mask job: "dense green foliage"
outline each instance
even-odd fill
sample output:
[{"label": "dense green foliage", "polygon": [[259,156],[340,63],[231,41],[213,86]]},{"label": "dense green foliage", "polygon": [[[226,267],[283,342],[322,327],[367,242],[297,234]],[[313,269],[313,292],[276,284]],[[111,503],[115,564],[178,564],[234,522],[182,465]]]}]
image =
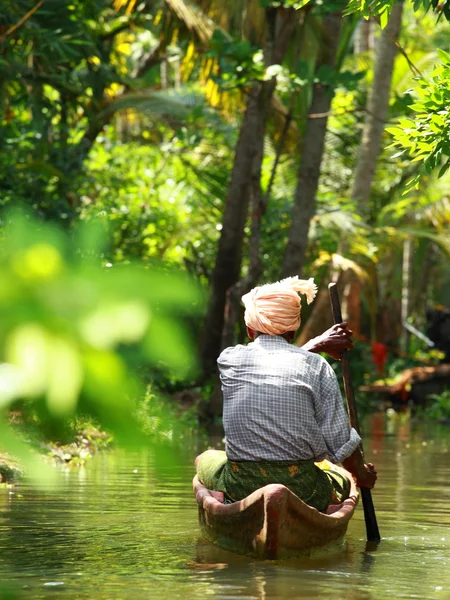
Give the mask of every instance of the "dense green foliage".
[{"label": "dense green foliage", "polygon": [[447,390],[441,394],[437,394],[431,395],[429,399],[430,401],[429,406],[427,406],[424,412],[424,415],[429,418],[434,420],[450,422],[450,392]]},{"label": "dense green foliage", "polygon": [[[396,2],[404,0],[350,0],[348,4],[347,13],[358,12],[362,14],[365,18],[375,17],[379,17],[381,26],[384,28],[386,25],[393,6]],[[411,4],[416,12],[422,9],[426,12],[431,10],[437,14],[439,18],[443,16],[450,21],[450,3],[446,0],[412,0]]]},{"label": "dense green foliage", "polygon": [[446,173],[450,166],[450,112],[449,108],[450,100],[450,55],[442,50],[437,50],[443,64],[438,65],[427,78],[421,78],[415,90],[416,100],[410,107],[414,114],[413,118],[401,119],[397,127],[387,129],[394,137],[396,145],[408,152],[415,162],[421,162],[420,173],[410,183],[418,189],[421,174],[426,173],[430,174],[439,167],[439,178]]}]

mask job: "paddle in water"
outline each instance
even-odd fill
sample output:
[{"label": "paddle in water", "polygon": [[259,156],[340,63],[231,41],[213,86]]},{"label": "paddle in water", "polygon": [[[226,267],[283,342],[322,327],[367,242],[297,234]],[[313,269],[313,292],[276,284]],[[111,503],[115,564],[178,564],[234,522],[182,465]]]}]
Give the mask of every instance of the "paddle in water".
[{"label": "paddle in water", "polygon": [[[360,487],[363,506],[367,537],[367,542],[372,542],[379,543],[381,539],[378,527],[371,491],[369,488]],[[347,351],[344,351],[341,361],[344,385],[347,403],[349,418],[351,426],[360,434],[359,424],[351,377],[350,369],[347,355]],[[329,283],[329,293],[335,325],[343,322],[338,292],[335,283]],[[364,457],[363,449],[361,443],[361,451]]]}]

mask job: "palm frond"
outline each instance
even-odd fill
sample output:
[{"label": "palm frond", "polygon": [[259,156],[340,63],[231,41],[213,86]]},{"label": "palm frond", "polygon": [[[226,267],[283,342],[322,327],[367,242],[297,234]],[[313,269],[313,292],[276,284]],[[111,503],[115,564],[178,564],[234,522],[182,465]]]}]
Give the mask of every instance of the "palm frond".
[{"label": "palm frond", "polygon": [[450,234],[447,233],[443,234],[437,233],[423,224],[418,226],[399,226],[381,227],[374,230],[374,233],[384,246],[391,249],[396,245],[400,246],[405,239],[425,239],[430,241],[442,249],[445,253],[450,255]]},{"label": "palm frond", "polygon": [[422,208],[416,212],[415,216],[422,221],[427,221],[438,231],[448,229],[450,222],[450,200],[447,196]]},{"label": "palm frond", "polygon": [[191,90],[181,89],[165,91],[155,90],[149,90],[138,93],[130,93],[122,95],[111,102],[105,110],[106,115],[119,111],[126,110],[131,110],[142,113],[150,113],[157,116],[181,119],[185,119],[191,114],[193,109],[204,104],[204,100],[200,94],[195,93]]},{"label": "palm frond", "polygon": [[353,234],[364,225],[360,218],[356,216],[354,211],[348,210],[343,210],[338,208],[337,209],[324,211],[319,210],[314,218],[314,223],[322,228],[326,230],[335,230],[341,235],[348,235]]},{"label": "palm frond", "polygon": [[431,241],[437,246],[441,248],[447,255],[450,255],[450,234],[438,234],[434,231],[418,228],[401,227],[396,229],[398,235],[406,238],[427,239]]},{"label": "palm frond", "polygon": [[344,271],[350,270],[363,282],[370,282],[371,278],[369,272],[366,270],[359,264],[355,261],[336,253],[331,253],[322,251],[317,259],[313,262],[313,270],[317,270],[321,267],[327,264],[331,264],[334,269]]},{"label": "palm frond", "polygon": [[216,28],[216,26],[212,20],[197,6],[184,0],[165,0],[165,3],[169,8],[185,26],[189,30],[195,33],[203,43],[209,42]]}]

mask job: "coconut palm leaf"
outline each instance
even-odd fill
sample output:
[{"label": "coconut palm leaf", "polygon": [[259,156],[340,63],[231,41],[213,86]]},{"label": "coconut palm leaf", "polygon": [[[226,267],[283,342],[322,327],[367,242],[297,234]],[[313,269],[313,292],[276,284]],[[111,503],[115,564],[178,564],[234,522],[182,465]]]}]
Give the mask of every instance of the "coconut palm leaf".
[{"label": "coconut palm leaf", "polygon": [[425,207],[420,211],[418,212],[418,216],[429,221],[436,230],[446,231],[449,227],[450,221],[450,198],[445,197]]},{"label": "coconut palm leaf", "polygon": [[118,111],[127,110],[131,110],[141,113],[148,113],[171,120],[181,120],[185,119],[192,114],[193,109],[202,106],[204,103],[203,97],[199,94],[194,93],[191,89],[179,89],[175,90],[148,90],[141,92],[124,94],[111,102],[105,110],[105,114],[110,114]]},{"label": "coconut palm leaf", "polygon": [[315,225],[327,230],[335,230],[341,235],[350,235],[354,234],[362,228],[368,227],[361,221],[361,219],[352,209],[345,210],[338,208],[330,210],[319,209],[314,219]]},{"label": "coconut palm leaf", "polygon": [[194,32],[195,34],[201,42],[208,42],[211,38],[216,28],[216,26],[206,13],[199,9],[195,4],[181,0],[165,0],[165,3],[168,7],[184,25],[188,30]]},{"label": "coconut palm leaf", "polygon": [[450,236],[447,232],[445,235],[441,234],[437,234],[435,231],[411,227],[400,227],[395,230],[396,232],[395,237],[412,238],[423,239],[427,239],[433,242],[437,246],[441,248],[446,254],[450,255]]},{"label": "coconut palm leaf", "polygon": [[331,265],[332,270],[338,270],[345,271],[350,270],[354,272],[360,280],[362,282],[371,282],[371,277],[368,271],[357,262],[337,253],[321,252],[318,258],[314,261],[312,271],[313,272],[326,265]]}]

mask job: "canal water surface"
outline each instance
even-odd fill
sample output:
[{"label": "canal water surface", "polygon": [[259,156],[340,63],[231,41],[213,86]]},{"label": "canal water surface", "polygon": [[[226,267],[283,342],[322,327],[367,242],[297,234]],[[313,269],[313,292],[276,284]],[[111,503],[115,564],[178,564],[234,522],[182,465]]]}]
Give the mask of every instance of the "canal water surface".
[{"label": "canal water surface", "polygon": [[231,554],[211,546],[200,538],[196,508],[191,487],[194,451],[186,451],[174,464],[162,466],[151,451],[134,454],[115,452],[96,457],[84,469],[64,471],[57,490],[34,489],[25,484],[0,489],[0,597],[46,599],[193,599],[208,598],[220,600],[311,599],[359,600],[410,599],[450,599],[450,428],[442,426],[426,427],[395,415],[387,421],[383,416],[375,415],[369,424],[365,444],[366,457],[376,464],[380,478],[373,496],[383,541],[376,550],[366,549],[362,505],[358,506],[356,515],[349,526],[346,549],[322,558],[289,560],[285,562],[263,562]]}]

